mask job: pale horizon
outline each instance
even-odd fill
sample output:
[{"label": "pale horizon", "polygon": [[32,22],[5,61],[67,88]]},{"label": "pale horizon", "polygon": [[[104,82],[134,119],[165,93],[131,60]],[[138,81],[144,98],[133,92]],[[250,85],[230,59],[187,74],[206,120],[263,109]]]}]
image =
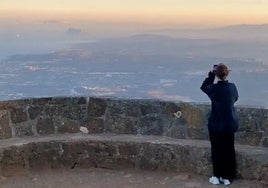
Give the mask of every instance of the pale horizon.
[{"label": "pale horizon", "polygon": [[0,13],[0,19],[5,19],[44,20],[48,19],[59,20],[78,20],[114,23],[138,23],[142,24],[172,26],[179,25],[187,27],[217,27],[230,25],[249,24],[264,24],[268,23],[268,14],[266,10],[268,6],[268,1],[256,0],[205,0],[201,1],[191,0],[149,0],[145,1],[139,0],[128,0],[126,3],[118,0],[100,0],[97,2],[82,0],[66,0],[63,2],[58,0],[50,1],[46,1],[24,0],[23,2],[18,0],[7,0],[1,2]]}]

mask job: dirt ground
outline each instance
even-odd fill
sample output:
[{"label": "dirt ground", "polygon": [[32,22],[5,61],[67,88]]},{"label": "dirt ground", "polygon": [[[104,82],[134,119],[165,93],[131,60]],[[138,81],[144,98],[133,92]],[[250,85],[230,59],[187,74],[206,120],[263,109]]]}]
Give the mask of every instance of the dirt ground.
[{"label": "dirt ground", "polygon": [[[153,171],[144,171],[128,169],[120,170],[103,169],[99,168],[81,169],[75,168],[73,169],[66,169],[46,170],[35,172],[31,172],[28,174],[20,175],[9,177],[2,177],[0,181],[0,188],[202,188],[225,187],[224,185],[211,185],[208,181],[208,177],[189,174]],[[254,181],[244,180],[237,179],[227,187],[234,188],[254,188],[263,187]]]}]

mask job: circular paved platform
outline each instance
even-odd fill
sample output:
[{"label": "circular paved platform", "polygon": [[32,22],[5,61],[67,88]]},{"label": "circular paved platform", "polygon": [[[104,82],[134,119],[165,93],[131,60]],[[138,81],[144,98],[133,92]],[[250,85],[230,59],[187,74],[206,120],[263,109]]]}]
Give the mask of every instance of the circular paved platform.
[{"label": "circular paved platform", "polygon": [[[214,186],[208,183],[208,177],[195,175],[186,173],[180,173],[156,171],[145,171],[129,169],[123,169],[119,170],[96,168],[83,169],[76,168],[72,169],[65,169],[47,170],[32,172],[28,174],[18,174],[15,176],[5,178],[0,181],[0,188],[36,188],[34,187],[42,188],[113,188],[199,188],[226,187],[223,185]],[[237,179],[228,187],[233,188],[260,188],[263,186],[258,185],[256,181],[253,181]]]}]

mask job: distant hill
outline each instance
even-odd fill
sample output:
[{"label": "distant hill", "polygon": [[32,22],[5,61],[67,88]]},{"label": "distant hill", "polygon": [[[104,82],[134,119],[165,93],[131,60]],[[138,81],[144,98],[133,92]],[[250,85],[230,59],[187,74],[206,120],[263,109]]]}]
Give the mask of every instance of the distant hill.
[{"label": "distant hill", "polygon": [[222,27],[206,29],[196,29],[174,28],[168,28],[160,30],[156,30],[152,32],[156,34],[161,34],[175,37],[184,38],[202,38],[209,39],[207,38],[214,39],[227,39],[248,40],[268,41],[268,24],[254,25],[247,24],[244,24],[240,25],[234,25]]},{"label": "distant hill", "polygon": [[262,39],[260,40],[268,39],[268,24],[258,25],[248,25],[245,24],[241,25],[235,25],[219,28],[214,29],[209,32],[214,32],[220,34],[221,34],[226,37],[231,37],[245,39]]},{"label": "distant hill", "polygon": [[[178,98],[183,100],[204,101],[208,100],[205,95],[200,95],[200,85],[213,64],[220,62],[227,64],[231,69],[230,80],[236,83],[241,94],[239,104],[247,105],[268,106],[267,86],[268,72],[268,42],[240,40],[201,38],[174,37],[163,34],[152,33],[141,33],[127,37],[109,38],[93,41],[84,41],[74,44],[70,48],[41,53],[27,53],[11,56],[0,64],[1,85],[0,99],[7,99],[38,96],[95,95],[105,95],[109,94],[121,97],[151,98],[156,96],[164,98]],[[232,26],[224,28],[205,31],[212,34],[227,33],[235,34],[234,29],[240,36],[239,30],[246,30],[247,26]]]},{"label": "distant hill", "polygon": [[217,30],[232,32],[240,31],[255,32],[267,32],[268,30],[268,24],[264,24],[258,25],[254,24],[254,25],[245,24],[242,24],[238,25],[233,25],[219,28],[215,29]]}]

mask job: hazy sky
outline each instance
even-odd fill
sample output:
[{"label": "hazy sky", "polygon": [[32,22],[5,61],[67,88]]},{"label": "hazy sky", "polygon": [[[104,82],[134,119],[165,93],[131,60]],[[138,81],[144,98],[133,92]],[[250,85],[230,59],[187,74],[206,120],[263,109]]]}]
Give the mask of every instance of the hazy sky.
[{"label": "hazy sky", "polygon": [[257,24],[268,23],[268,0],[0,0],[0,16],[19,16],[19,14],[26,14],[31,16],[34,14],[39,17],[43,16],[50,17],[62,17],[66,16],[79,18],[83,19],[92,18],[114,21],[134,21],[139,22],[164,23],[196,25],[217,25],[240,24]]}]

